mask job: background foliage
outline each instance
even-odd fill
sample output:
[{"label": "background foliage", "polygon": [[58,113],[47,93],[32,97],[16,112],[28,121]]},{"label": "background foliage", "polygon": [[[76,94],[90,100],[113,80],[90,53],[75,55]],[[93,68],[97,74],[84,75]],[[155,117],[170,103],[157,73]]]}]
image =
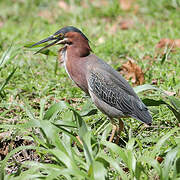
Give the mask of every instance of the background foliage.
[{"label": "background foliage", "polygon": [[[176,179],[180,178],[180,133],[179,128],[180,98],[180,42],[179,38],[180,0],[174,0],[131,0],[125,1],[119,0],[87,0],[83,1],[75,0],[64,1],[34,0],[0,0],[0,99],[0,172],[1,179],[85,179]],[[133,119],[125,119],[125,130],[122,134],[118,145],[108,142],[112,127],[111,123],[106,116],[97,110],[86,95],[74,85],[68,77],[63,67],[58,63],[56,53],[58,47],[53,47],[44,54],[33,55],[36,49],[28,49],[26,46],[47,37],[66,25],[72,25],[82,30],[90,40],[93,52],[104,60],[117,70],[131,58],[143,70],[146,85],[135,87],[137,93],[149,105],[153,119],[152,127],[140,126],[139,122]],[[77,139],[78,135],[81,141]]]}]

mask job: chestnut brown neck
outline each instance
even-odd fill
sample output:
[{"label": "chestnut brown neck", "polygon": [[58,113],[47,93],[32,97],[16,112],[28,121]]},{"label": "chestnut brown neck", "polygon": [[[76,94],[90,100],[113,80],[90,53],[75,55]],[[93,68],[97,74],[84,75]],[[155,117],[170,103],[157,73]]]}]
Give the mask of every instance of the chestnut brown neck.
[{"label": "chestnut brown neck", "polygon": [[88,56],[90,54],[91,48],[90,48],[88,40],[83,37],[82,36],[82,35],[76,32],[70,32],[66,35],[68,38],[69,44],[67,48],[68,53],[72,55],[70,56],[83,57]]}]

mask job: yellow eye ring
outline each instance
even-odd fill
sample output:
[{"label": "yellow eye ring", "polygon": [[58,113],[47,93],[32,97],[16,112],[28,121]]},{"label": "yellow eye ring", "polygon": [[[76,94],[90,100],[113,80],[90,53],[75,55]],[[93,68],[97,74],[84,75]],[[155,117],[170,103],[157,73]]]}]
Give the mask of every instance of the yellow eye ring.
[{"label": "yellow eye ring", "polygon": [[62,37],[65,35],[62,33],[60,33],[59,36]]}]

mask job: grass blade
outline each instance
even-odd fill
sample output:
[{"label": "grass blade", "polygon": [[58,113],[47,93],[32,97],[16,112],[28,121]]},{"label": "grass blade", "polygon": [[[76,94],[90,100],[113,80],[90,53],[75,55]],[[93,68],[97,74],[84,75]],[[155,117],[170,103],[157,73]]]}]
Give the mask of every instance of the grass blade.
[{"label": "grass blade", "polygon": [[1,93],[10,80],[14,74],[17,69],[18,68],[14,68],[13,70],[9,75],[4,82],[0,87],[0,93]]}]

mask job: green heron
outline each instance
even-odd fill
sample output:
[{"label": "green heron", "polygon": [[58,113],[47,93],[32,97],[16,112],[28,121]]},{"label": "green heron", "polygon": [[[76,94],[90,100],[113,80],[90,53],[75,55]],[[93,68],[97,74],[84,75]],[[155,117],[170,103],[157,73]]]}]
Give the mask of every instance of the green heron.
[{"label": "green heron", "polygon": [[[92,98],[92,100],[98,109],[108,116],[111,120],[115,118],[119,119],[119,134],[121,130],[122,131],[124,126],[121,118],[126,117],[131,117],[141,121],[146,124],[151,125],[152,121],[152,117],[149,112],[147,107],[145,105],[140,99],[133,89],[125,79],[116,71],[109,65],[90,51],[92,51],[90,47],[88,38],[78,29],[72,26],[68,26],[61,29],[49,37],[34,44],[31,47],[50,41],[54,41],[49,44],[38,51],[35,54],[40,52],[45,49],[53,45],[64,45],[58,52],[59,59],[63,60],[65,67],[66,71],[69,76],[75,83],[79,87],[87,94]],[[111,142],[114,135],[113,134],[110,139]]]}]

